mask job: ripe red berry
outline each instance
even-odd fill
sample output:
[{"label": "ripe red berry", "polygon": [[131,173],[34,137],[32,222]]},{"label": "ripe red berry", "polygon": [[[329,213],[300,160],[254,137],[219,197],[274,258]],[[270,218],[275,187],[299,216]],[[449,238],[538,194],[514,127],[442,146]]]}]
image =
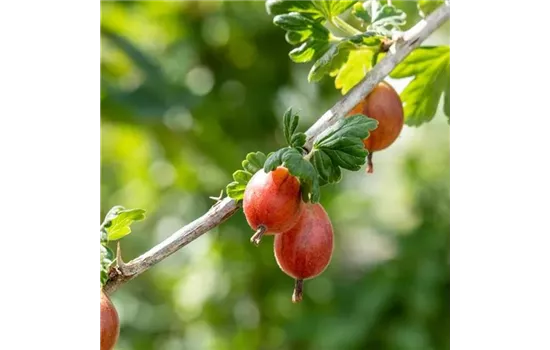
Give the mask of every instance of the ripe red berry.
[{"label": "ripe red berry", "polygon": [[258,231],[250,238],[252,242],[258,245],[261,239],[264,234],[276,234],[290,229],[297,221],[301,212],[302,206],[300,188],[300,184],[297,178],[291,175],[286,168],[281,166],[266,174],[263,169],[259,170],[251,179],[247,185],[244,193],[243,204],[243,208],[247,221],[251,228]]},{"label": "ripe red berry", "polygon": [[369,151],[367,172],[372,173],[373,171],[372,156],[373,152],[382,150],[390,146],[398,137],[402,129],[404,121],[404,115],[402,102],[398,94],[392,86],[385,82],[381,82],[357,105],[347,115],[363,114],[378,121],[378,126],[370,135],[364,142],[365,148]]},{"label": "ripe red berry", "polygon": [[114,349],[116,343],[119,335],[120,325],[117,311],[108,296],[101,289],[100,298],[100,350],[110,350]]},{"label": "ripe red berry", "polygon": [[296,280],[292,301],[296,303],[301,301],[302,297],[303,280],[310,279],[319,275],[323,272],[328,265],[331,259],[333,248],[333,227],[327,214],[321,204],[304,204],[304,208],[300,217],[296,225],[289,230],[276,236],[274,242],[274,250],[276,261],[283,272]]}]

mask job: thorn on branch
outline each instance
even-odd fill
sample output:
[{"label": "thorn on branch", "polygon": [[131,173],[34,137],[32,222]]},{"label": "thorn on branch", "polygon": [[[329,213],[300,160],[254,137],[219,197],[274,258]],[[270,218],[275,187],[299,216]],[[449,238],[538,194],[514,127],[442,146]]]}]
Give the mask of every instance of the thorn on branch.
[{"label": "thorn on branch", "polygon": [[209,198],[216,201],[216,203],[214,205],[218,204],[223,198],[223,194],[224,190],[222,189],[219,196],[217,197],[210,196]]},{"label": "thorn on branch", "polygon": [[127,264],[123,261],[121,253],[120,242],[117,242],[117,246],[116,261],[117,264],[116,267],[120,272],[122,275],[126,275],[125,271],[124,271],[127,265],[125,265]]}]

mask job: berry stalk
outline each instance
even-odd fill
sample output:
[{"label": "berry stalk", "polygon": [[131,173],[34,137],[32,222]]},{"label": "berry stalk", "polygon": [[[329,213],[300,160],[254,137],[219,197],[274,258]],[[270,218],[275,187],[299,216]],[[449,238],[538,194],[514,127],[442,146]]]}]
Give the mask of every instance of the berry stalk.
[{"label": "berry stalk", "polygon": [[304,280],[302,279],[296,279],[295,284],[295,285],[292,297],[292,302],[294,303],[298,303],[302,301],[303,295],[303,284]]}]

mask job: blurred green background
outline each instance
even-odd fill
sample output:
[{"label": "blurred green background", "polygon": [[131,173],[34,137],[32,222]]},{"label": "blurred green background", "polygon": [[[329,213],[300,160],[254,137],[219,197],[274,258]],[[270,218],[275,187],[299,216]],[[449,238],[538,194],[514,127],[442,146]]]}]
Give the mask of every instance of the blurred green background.
[{"label": "blurred green background", "polygon": [[[335,230],[335,249],[331,263],[322,275],[305,283],[304,302],[292,305],[293,280],[280,271],[273,256],[272,237],[267,237],[258,249],[248,242],[252,233],[241,212],[121,288],[112,297],[121,317],[121,331],[117,349],[255,349],[372,349],[421,350],[449,349],[449,126],[441,113],[429,123],[417,128],[406,127],[392,147],[374,155],[375,174],[345,172],[343,182],[323,188],[321,201],[330,216]],[[301,131],[306,129],[341,97],[328,77],[319,84],[306,83],[310,64],[296,64],[287,59],[291,46],[284,41],[284,31],[274,26],[263,1],[245,2],[101,2],[101,221],[112,205],[147,209],[147,220],[133,224],[133,233],[121,241],[125,260],[136,257],[209,209],[213,202],[208,196],[217,196],[249,151],[272,151],[284,145],[281,126],[283,112],[289,105],[301,111]],[[449,44],[448,24],[430,37],[426,44]],[[416,23],[415,2],[392,2],[409,10],[408,25]],[[389,80],[400,91],[406,82]]]}]

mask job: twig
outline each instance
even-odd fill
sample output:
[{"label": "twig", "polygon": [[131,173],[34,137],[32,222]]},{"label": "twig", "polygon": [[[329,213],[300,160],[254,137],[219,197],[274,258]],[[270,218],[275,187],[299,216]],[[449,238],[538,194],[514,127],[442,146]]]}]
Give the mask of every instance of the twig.
[{"label": "twig", "polygon": [[148,251],[137,258],[127,263],[122,262],[120,250],[117,251],[117,260],[118,264],[109,271],[109,279],[104,287],[104,291],[108,294],[110,294],[117,290],[122,284],[141,274],[160,261],[166,258],[210,230],[219,225],[235,213],[239,209],[239,205],[235,201],[228,197],[222,200],[210,208],[207,213],[180,229],[163,241]]},{"label": "twig", "polygon": [[[382,81],[395,67],[401,61],[415,48],[450,17],[450,8],[447,4],[441,6],[424,20],[420,22],[395,41],[395,53],[390,52],[366,75],[364,79],[351,90],[329,110],[322,115],[317,121],[306,133],[307,137],[306,148],[310,149],[314,140],[318,135],[341,119],[371,91],[375,85]],[[127,263],[122,262],[120,249],[117,253],[118,266],[113,267],[109,274],[109,279],[104,288],[105,292],[110,294],[117,290],[121,285],[139,275],[210,230],[219,225],[231,216],[239,209],[239,205],[233,200],[227,197],[213,205],[205,214],[189,224],[183,227],[166,239],[139,257]]]}]

